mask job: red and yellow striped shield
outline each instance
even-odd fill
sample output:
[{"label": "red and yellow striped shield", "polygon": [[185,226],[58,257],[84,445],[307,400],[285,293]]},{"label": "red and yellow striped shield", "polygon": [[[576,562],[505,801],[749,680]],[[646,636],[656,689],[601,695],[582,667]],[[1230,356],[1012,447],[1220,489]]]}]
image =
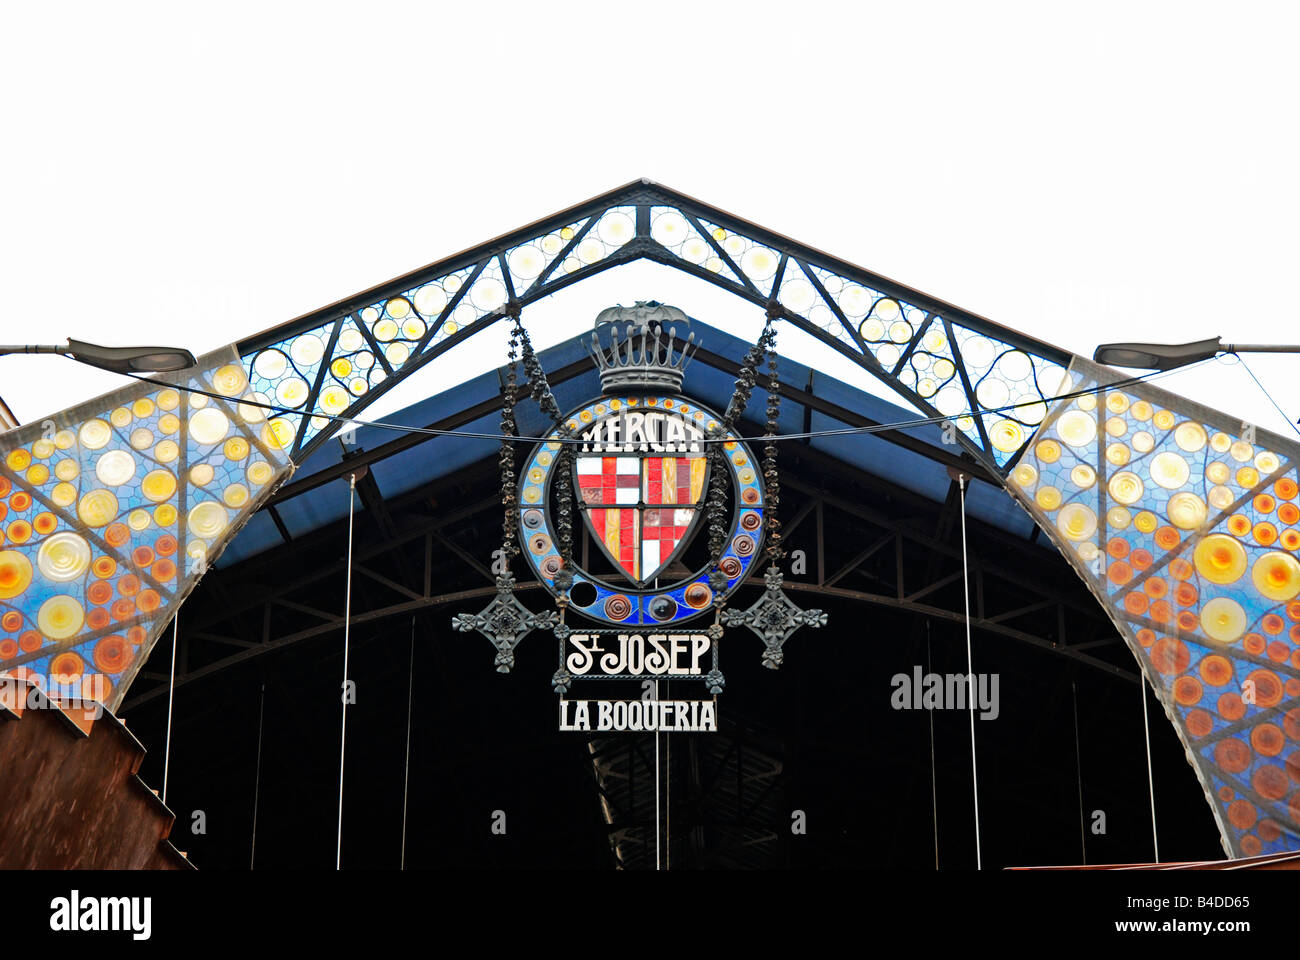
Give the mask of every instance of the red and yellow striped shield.
[{"label": "red and yellow striped shield", "polygon": [[575,468],[576,480],[587,527],[610,560],[638,587],[652,581],[687,542],[703,511],[699,509],[706,487],[708,460],[701,454],[686,456],[612,456],[578,455]]}]

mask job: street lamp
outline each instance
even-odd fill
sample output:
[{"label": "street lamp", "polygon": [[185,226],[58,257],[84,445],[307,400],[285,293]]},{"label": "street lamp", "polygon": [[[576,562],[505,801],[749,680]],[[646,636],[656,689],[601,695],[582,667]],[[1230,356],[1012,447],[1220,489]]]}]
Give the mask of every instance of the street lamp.
[{"label": "street lamp", "polygon": [[1096,348],[1093,358],[1096,362],[1114,366],[1166,371],[1211,358],[1220,353],[1236,354],[1244,352],[1267,353],[1300,353],[1300,345],[1224,344],[1217,338],[1182,344],[1120,343],[1102,344]]},{"label": "street lamp", "polygon": [[118,373],[169,372],[185,369],[196,364],[194,356],[187,350],[179,348],[150,346],[122,347],[106,347],[69,338],[67,345],[0,345],[0,355],[13,354],[54,354],[66,356],[79,362]]}]

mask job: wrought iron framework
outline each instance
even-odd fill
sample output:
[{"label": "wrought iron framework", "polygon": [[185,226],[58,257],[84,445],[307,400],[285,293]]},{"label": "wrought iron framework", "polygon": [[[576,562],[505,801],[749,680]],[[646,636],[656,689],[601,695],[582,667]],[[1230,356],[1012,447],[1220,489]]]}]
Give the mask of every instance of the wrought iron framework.
[{"label": "wrought iron framework", "polygon": [[160,383],[142,383],[65,412],[52,426],[31,424],[3,434],[0,497],[6,498],[0,576],[0,669],[43,676],[59,696],[93,696],[116,708],[171,616],[231,538],[310,453],[393,385],[520,308],[605,270],[646,258],[710,282],[841,352],[933,417],[949,421],[970,472],[1001,481],[1060,549],[1111,617],[1155,690],[1187,751],[1231,855],[1253,855],[1294,848],[1300,837],[1300,445],[1108,370],[655,184],[640,180],[202,358],[198,368]]},{"label": "wrought iron framework", "polygon": [[516,306],[523,307],[596,274],[643,258],[659,262],[716,285],[800,328],[860,364],[931,416],[950,417],[959,429],[960,442],[980,463],[998,472],[1016,460],[1062,385],[1072,355],[652,182],[642,179],[456,255],[239,342],[236,349],[250,366],[250,379],[266,397],[296,411],[283,416],[292,458],[299,463],[335,431],[317,415],[354,416],[401,379],[498,321]]}]

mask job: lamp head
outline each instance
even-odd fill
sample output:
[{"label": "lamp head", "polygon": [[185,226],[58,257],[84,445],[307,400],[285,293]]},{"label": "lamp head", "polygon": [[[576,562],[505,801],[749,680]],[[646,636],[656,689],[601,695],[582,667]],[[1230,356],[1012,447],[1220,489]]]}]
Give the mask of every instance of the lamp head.
[{"label": "lamp head", "polygon": [[1104,344],[1097,347],[1093,357],[1094,361],[1113,366],[1160,370],[1170,370],[1216,356],[1223,348],[1220,338],[1216,338],[1183,344],[1119,343]]}]

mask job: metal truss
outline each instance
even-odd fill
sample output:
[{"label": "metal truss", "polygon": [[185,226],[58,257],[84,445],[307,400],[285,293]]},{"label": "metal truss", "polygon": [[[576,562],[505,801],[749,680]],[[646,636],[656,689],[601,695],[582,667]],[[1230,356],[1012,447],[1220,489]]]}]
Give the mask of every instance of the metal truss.
[{"label": "metal truss", "polygon": [[773,313],[860,364],[930,416],[952,418],[956,440],[986,469],[1000,474],[1016,462],[1072,359],[1067,353],[649,181],[642,179],[476,247],[249,338],[236,345],[254,384],[270,401],[294,410],[279,427],[294,460],[301,464],[340,424],[320,416],[353,417],[399,381],[517,309],[595,274],[643,258],[681,270]]}]

